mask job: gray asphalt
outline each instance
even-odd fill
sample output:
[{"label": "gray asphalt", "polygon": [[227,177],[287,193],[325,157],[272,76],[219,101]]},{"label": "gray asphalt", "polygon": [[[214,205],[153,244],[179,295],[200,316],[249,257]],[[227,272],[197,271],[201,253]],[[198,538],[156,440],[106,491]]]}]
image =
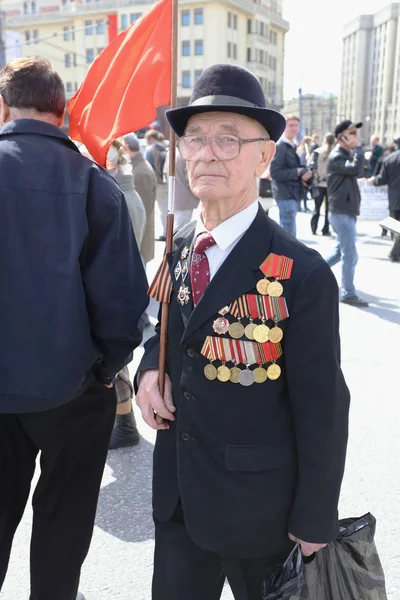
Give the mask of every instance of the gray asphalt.
[{"label": "gray asphalt", "polygon": [[[400,499],[400,453],[399,444],[400,402],[399,384],[400,264],[389,263],[387,256],[391,244],[389,239],[381,238],[378,224],[365,222],[358,225],[360,262],[357,268],[356,281],[359,291],[372,304],[366,310],[341,305],[341,325],[343,368],[352,396],[350,438],[347,465],[340,505],[340,517],[358,516],[370,511],[378,518],[376,541],[386,575],[389,600],[398,600],[400,596]],[[83,568],[81,586],[87,600],[149,600],[152,568],[153,532],[151,517],[151,465],[154,436],[152,431],[137,418],[142,438],[140,446],[109,452],[100,496],[96,523],[91,550]],[[26,600],[29,595],[29,543],[31,512],[28,507],[16,535],[8,574],[0,600]],[[299,238],[325,256],[333,247],[335,240],[309,234],[309,215],[299,214]],[[131,370],[132,375],[143,351],[138,349]],[[226,588],[222,600],[231,600],[230,590]],[[158,261],[163,253],[163,245],[159,243],[157,249]],[[150,265],[149,276],[154,272],[157,260]],[[340,267],[334,267],[335,274],[340,275]],[[311,365],[309,376],[318,365]],[[276,208],[271,215],[276,218]]]}]

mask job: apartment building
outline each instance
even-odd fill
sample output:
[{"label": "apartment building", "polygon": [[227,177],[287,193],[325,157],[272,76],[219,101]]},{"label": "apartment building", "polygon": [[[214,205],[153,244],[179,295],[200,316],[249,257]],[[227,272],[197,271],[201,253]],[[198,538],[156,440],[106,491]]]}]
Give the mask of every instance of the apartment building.
[{"label": "apartment building", "polygon": [[337,123],[337,105],[338,101],[337,97],[332,94],[315,95],[311,94],[305,94],[286,102],[282,110],[285,115],[290,114],[297,114],[301,120],[300,125],[301,135],[311,135],[318,132],[321,138],[328,132],[332,131]]},{"label": "apartment building", "polygon": [[344,29],[341,88],[339,104],[339,119],[350,118],[355,121],[362,121],[364,125],[361,131],[363,139],[366,143],[371,134],[376,133],[384,143],[390,143],[400,132],[400,2],[393,2],[376,13],[368,15],[361,15],[346,25]]},{"label": "apartment building", "polygon": [[[178,106],[187,104],[196,81],[205,67],[220,62],[229,62],[247,66],[259,77],[265,91],[269,105],[278,108],[283,106],[283,83],[285,35],[290,25],[282,18],[282,0],[179,0],[178,81]],[[0,7],[3,12],[3,21],[7,59],[17,56],[42,55],[51,60],[64,80],[68,97],[72,96],[81,84],[92,61],[113,38],[137,19],[151,6],[153,0],[17,0],[13,2],[0,0]]]}]

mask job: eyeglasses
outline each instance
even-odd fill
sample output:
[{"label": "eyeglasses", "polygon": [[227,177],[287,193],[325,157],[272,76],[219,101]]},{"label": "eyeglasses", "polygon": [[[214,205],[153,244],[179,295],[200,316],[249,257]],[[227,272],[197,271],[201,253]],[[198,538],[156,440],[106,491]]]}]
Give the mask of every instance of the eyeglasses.
[{"label": "eyeglasses", "polygon": [[259,137],[255,138],[243,139],[235,135],[227,134],[214,134],[210,135],[186,135],[179,138],[177,144],[181,157],[185,160],[190,161],[199,160],[206,145],[210,144],[213,154],[219,160],[224,161],[233,160],[239,156],[243,143],[244,144],[260,141],[268,141],[268,138]]}]

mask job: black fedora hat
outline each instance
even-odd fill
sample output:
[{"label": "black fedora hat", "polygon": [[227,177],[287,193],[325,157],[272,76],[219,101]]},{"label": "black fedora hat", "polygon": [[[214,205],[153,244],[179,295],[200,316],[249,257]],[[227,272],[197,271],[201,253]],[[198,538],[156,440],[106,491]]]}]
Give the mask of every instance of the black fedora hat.
[{"label": "black fedora hat", "polygon": [[278,141],[285,129],[286,124],[285,117],[275,110],[266,108],[265,96],[261,84],[255,75],[249,70],[241,66],[230,64],[216,64],[204,70],[196,83],[188,106],[180,108],[171,109],[166,111],[166,117],[171,127],[179,137],[183,135],[189,119],[195,114],[214,111],[223,112],[232,112],[247,116],[261,123],[265,127],[272,141]]}]

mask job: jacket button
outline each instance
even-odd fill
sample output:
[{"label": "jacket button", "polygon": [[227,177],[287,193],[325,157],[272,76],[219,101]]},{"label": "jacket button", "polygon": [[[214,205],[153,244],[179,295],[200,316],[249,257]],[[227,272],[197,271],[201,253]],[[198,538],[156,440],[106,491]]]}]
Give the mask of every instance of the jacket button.
[{"label": "jacket button", "polygon": [[192,358],[194,358],[196,356],[196,352],[193,348],[189,348],[187,351],[187,355]]},{"label": "jacket button", "polygon": [[192,396],[190,392],[186,390],[184,393],[184,395],[185,399],[190,400],[192,399]]},{"label": "jacket button", "polygon": [[189,433],[185,432],[184,431],[181,435],[182,439],[185,441],[189,441],[191,437]]}]

